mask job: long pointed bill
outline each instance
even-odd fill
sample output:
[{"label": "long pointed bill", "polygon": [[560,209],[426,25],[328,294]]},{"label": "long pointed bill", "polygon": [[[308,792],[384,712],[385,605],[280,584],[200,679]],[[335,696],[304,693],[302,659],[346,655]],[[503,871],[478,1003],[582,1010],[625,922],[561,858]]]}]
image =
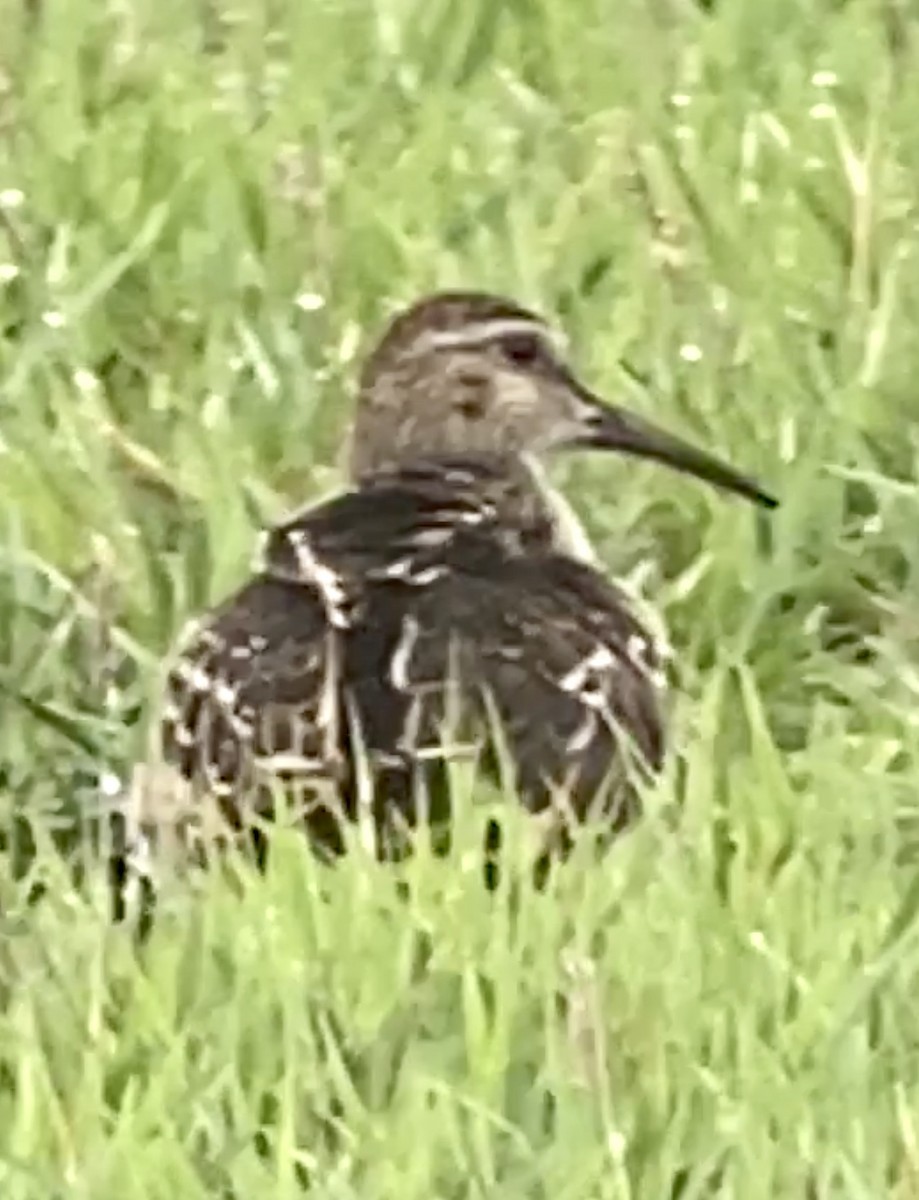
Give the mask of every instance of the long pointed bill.
[{"label": "long pointed bill", "polygon": [[753,479],[740,473],[724,462],[668,433],[640,417],[625,410],[604,402],[572,378],[569,382],[584,405],[582,416],[582,433],[574,439],[580,446],[612,450],[656,461],[742,496],[764,507],[775,508],[779,501],[761,489]]}]

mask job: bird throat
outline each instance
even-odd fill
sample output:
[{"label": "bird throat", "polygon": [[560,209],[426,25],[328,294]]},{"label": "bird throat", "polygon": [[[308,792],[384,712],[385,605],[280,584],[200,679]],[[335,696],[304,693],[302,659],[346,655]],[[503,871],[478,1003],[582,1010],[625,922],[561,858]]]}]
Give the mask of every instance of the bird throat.
[{"label": "bird throat", "polygon": [[555,530],[554,539],[557,549],[586,564],[596,565],[598,560],[596,552],[581,521],[568,501],[560,491],[554,487],[543,464],[532,455],[522,455],[524,465],[534,485],[550,514]]}]

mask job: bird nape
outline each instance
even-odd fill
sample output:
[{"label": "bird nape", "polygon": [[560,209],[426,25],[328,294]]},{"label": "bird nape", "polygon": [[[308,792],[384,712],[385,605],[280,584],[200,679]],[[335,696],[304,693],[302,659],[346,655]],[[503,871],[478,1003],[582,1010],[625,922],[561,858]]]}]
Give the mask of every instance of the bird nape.
[{"label": "bird nape", "polygon": [[540,317],[509,300],[483,293],[455,292],[430,296],[395,317],[362,368],[351,450],[352,484],[338,496],[305,509],[266,533],[251,579],[183,634],[170,661],[151,756],[175,780],[171,801],[140,796],[140,824],[149,834],[189,827],[212,800],[226,829],[246,830],[255,815],[271,815],[279,791],[300,797],[302,822],[315,844],[334,854],[343,850],[342,821],[355,818],[360,794],[367,801],[381,854],[397,854],[420,816],[449,825],[446,763],[456,752],[472,756],[491,775],[510,764],[512,788],[526,809],[546,820],[553,842],[565,844],[572,823],[599,812],[614,832],[628,827],[639,813],[642,781],[661,769],[664,757],[664,646],[628,596],[597,569],[585,534],[563,500],[549,490],[538,464],[559,449],[593,446],[657,460],[770,508],[777,502],[750,477],[588,391],[561,358],[552,330]]}]

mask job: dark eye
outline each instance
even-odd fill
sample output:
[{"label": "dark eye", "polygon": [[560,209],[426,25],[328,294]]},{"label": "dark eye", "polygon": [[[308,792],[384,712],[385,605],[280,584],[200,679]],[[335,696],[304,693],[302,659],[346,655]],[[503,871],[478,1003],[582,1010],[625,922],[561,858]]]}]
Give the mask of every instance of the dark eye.
[{"label": "dark eye", "polygon": [[541,339],[536,335],[522,333],[509,336],[502,340],[502,350],[506,358],[517,366],[530,366],[542,357],[543,349]]}]

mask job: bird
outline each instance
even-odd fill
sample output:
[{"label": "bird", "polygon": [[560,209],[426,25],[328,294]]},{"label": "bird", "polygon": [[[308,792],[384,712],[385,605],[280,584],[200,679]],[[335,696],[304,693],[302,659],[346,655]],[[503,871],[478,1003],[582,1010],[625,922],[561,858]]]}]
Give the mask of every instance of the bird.
[{"label": "bird", "polygon": [[[663,768],[666,748],[666,646],[627,589],[606,576],[572,508],[550,485],[546,467],[558,451],[592,449],[652,459],[771,509],[778,500],[732,466],[591,391],[567,362],[562,335],[541,314],[491,292],[453,290],[427,295],[393,315],[360,369],[346,487],[285,517],[261,535],[249,577],[226,599],[188,625],[169,658],[154,723],[151,755],[183,789],[182,821],[193,818],[207,796],[214,804],[220,829],[245,830],[253,814],[272,816],[279,793],[298,796],[300,817],[314,845],[334,857],[345,850],[344,823],[368,811],[381,855],[398,855],[418,822],[449,822],[447,765],[464,755],[510,786],[526,810],[559,832],[597,813],[618,834],[641,814],[640,789]],[[156,803],[140,801],[140,824],[151,824]]]}]

